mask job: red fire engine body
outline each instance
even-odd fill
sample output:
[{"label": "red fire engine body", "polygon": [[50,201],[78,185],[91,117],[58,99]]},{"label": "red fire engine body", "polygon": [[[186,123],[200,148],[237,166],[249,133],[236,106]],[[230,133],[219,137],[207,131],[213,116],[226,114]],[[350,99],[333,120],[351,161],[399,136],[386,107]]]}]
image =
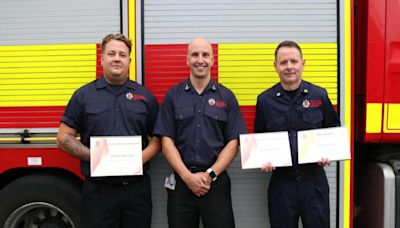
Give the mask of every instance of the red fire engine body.
[{"label": "red fire engine body", "polygon": [[[58,149],[55,144],[57,129],[66,104],[73,91],[82,85],[102,75],[100,62],[101,54],[99,43],[102,36],[111,32],[122,32],[128,35],[137,46],[132,55],[131,78],[143,84],[152,91],[160,102],[168,88],[187,77],[188,73],[185,63],[186,42],[169,42],[168,34],[175,34],[174,30],[191,32],[197,28],[179,27],[180,21],[197,21],[206,5],[198,5],[192,13],[185,13],[191,5],[185,1],[145,1],[123,0],[113,6],[105,5],[113,1],[77,1],[69,3],[58,3],[46,10],[49,4],[28,3],[24,6],[9,2],[0,3],[0,15],[6,15],[0,22],[0,227],[84,227],[86,221],[81,210],[81,186],[83,178],[80,172],[79,161]],[[396,194],[400,189],[396,176],[400,169],[400,54],[400,2],[395,0],[353,0],[347,1],[313,0],[297,3],[290,1],[256,1],[253,9],[247,11],[251,5],[243,1],[232,2],[222,0],[214,2],[220,13],[215,18],[225,22],[241,15],[228,14],[228,4],[246,17],[242,20],[230,24],[219,31],[226,39],[219,42],[210,32],[207,37],[216,40],[213,44],[216,65],[212,68],[212,77],[233,90],[237,97],[248,127],[251,133],[253,126],[256,95],[278,81],[272,66],[274,48],[279,41],[272,36],[271,40],[259,42],[228,42],[235,33],[228,28],[236,29],[249,18],[256,24],[262,20],[256,14],[258,9],[265,9],[271,16],[280,14],[281,5],[293,6],[292,11],[285,9],[277,24],[295,24],[292,29],[311,23],[313,31],[304,31],[299,35],[307,63],[303,77],[328,89],[330,96],[350,134],[352,157],[350,161],[339,162],[330,170],[331,180],[331,220],[332,227],[400,227],[400,198]],[[237,227],[252,227],[269,226],[267,218],[266,185],[269,177],[257,171],[242,171],[237,158],[229,171],[232,175],[233,201]],[[80,40],[86,39],[85,34],[95,33],[96,42],[73,42],[60,44],[56,41],[65,37],[54,37],[43,43],[38,42],[47,37],[29,30],[30,25],[45,23],[40,18],[56,18],[61,21],[71,15],[71,29],[80,16],[83,30],[76,33],[81,35]],[[153,227],[166,227],[166,198],[162,183],[164,177],[170,170],[161,155],[153,160],[151,173],[152,177],[154,209],[153,216]],[[13,12],[34,16],[23,25],[16,22],[13,16]],[[276,26],[270,31],[263,31],[265,24],[256,25],[259,32],[287,34]],[[32,45],[24,45],[23,39],[28,35],[33,40],[40,40]],[[237,39],[263,39],[249,31],[247,35]],[[177,25],[172,30],[160,29],[162,23]],[[91,17],[104,21],[99,25],[95,23],[86,25]],[[177,19],[176,9],[181,9],[183,19]],[[19,35],[10,36],[14,30],[26,30]],[[331,34],[337,41],[333,42],[323,37]],[[296,12],[301,15],[301,19],[289,17]],[[323,17],[333,21],[327,29],[328,23]],[[67,33],[72,41],[75,33]],[[51,31],[59,28],[53,27],[45,28]],[[103,29],[91,31],[97,26]],[[64,11],[53,12],[61,7]],[[308,35],[317,37],[307,40]],[[108,21],[117,21],[109,26]],[[75,3],[81,7],[76,11]],[[107,10],[114,6],[112,13]],[[9,40],[1,39],[9,35]],[[185,33],[175,33],[181,36]]]}]

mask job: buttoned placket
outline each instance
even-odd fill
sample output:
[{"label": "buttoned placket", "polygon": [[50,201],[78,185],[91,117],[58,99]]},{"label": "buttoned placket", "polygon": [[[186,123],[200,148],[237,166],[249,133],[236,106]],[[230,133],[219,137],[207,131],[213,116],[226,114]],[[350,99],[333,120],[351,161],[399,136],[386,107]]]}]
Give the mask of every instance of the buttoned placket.
[{"label": "buttoned placket", "polygon": [[113,115],[113,130],[114,128],[117,132],[119,131],[115,129],[121,129],[119,128],[123,126],[122,125],[121,121],[123,121],[122,117],[121,108],[121,103],[122,105],[120,98],[121,100],[120,96],[125,96],[126,88],[124,87],[125,88],[121,88],[121,90],[116,93],[113,93],[113,100],[112,105]]},{"label": "buttoned placket", "polygon": [[195,125],[195,148],[196,154],[194,155],[196,158],[196,159],[200,158],[199,155],[199,149],[202,136],[202,132],[203,112],[203,102],[204,96],[205,95],[201,94],[200,95],[196,93],[195,96],[197,96],[195,104],[195,118],[194,118],[196,122]]},{"label": "buttoned placket", "polygon": [[[293,130],[295,129],[295,125],[294,121],[296,113],[296,111],[295,107],[297,103],[296,101],[298,100],[301,94],[302,93],[298,91],[293,99],[290,98],[289,95],[281,92],[281,94],[285,94],[282,96],[282,95],[277,98],[282,99],[284,104],[286,103],[289,104],[288,117],[288,133],[290,137],[290,138],[295,139],[297,138],[297,131]],[[292,159],[294,163],[294,167],[296,162],[297,164],[297,154],[296,154],[292,152],[291,151]]]}]

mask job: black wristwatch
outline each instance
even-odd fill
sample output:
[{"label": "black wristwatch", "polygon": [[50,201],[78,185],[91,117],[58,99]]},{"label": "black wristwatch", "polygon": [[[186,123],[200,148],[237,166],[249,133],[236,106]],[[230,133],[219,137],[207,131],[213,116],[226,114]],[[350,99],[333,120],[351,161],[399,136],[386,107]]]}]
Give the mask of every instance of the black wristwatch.
[{"label": "black wristwatch", "polygon": [[208,168],[206,171],[210,176],[211,177],[213,182],[217,180],[217,176],[212,168]]}]

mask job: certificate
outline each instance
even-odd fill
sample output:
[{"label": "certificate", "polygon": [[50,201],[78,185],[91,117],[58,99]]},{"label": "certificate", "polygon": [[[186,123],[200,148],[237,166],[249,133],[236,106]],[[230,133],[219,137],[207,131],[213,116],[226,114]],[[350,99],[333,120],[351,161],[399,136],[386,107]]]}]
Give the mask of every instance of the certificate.
[{"label": "certificate", "polygon": [[334,127],[330,128],[315,129],[311,130],[298,131],[298,158],[299,164],[318,162],[322,158],[327,158],[332,161],[339,160],[346,160],[350,159],[350,146],[349,141],[348,132],[346,127]]},{"label": "certificate", "polygon": [[278,167],[283,166],[292,166],[290,147],[288,133],[286,132],[254,133],[256,134],[242,134],[239,136],[240,140],[241,160],[242,165],[242,169],[261,168],[261,166],[267,162],[271,162],[272,166]]},{"label": "certificate", "polygon": [[141,175],[143,174],[142,157],[142,143],[141,136],[108,136],[104,137],[98,136],[100,137],[90,137],[90,163],[91,177],[112,176]]}]

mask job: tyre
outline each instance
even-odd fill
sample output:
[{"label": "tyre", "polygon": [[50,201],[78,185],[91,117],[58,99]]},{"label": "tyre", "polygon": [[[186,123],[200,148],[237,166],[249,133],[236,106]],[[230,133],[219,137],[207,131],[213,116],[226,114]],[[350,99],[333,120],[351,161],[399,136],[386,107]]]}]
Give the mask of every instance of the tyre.
[{"label": "tyre", "polygon": [[56,176],[48,175],[30,175],[19,178],[3,188],[0,192],[0,227],[7,228],[88,228],[86,218],[82,210],[83,210],[80,188],[79,185]]}]

